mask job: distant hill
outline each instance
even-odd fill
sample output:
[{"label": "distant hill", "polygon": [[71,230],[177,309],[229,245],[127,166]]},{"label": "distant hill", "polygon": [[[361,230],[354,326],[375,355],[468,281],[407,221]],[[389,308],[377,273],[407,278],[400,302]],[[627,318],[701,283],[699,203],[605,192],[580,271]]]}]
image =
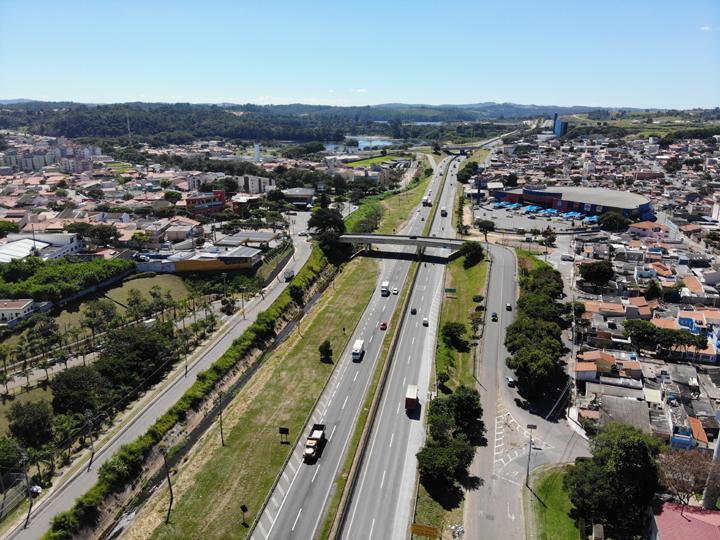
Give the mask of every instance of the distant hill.
[{"label": "distant hill", "polygon": [[29,103],[35,101],[30,99],[16,98],[18,99],[7,99],[1,100],[0,98],[0,105],[9,105],[18,104]]}]

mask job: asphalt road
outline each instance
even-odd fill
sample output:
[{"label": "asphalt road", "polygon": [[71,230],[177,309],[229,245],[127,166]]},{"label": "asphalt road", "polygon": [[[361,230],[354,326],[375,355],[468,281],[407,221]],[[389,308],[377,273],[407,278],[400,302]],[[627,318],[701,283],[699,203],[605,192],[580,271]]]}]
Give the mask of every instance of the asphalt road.
[{"label": "asphalt road", "polygon": [[[417,309],[417,315],[409,314],[402,323],[398,344],[371,436],[370,445],[359,472],[359,483],[352,496],[348,518],[342,532],[342,537],[350,539],[371,538],[406,538],[411,517],[417,464],[415,456],[424,443],[425,429],[422,419],[429,401],[430,377],[434,360],[436,337],[443,293],[445,265],[427,262],[420,266],[417,281],[409,305]],[[448,216],[443,218],[438,210],[431,229],[431,235],[454,237],[455,232],[451,225],[451,217],[454,210],[454,196],[457,184],[456,177],[458,159],[450,167],[444,190],[437,205],[448,209]],[[407,385],[417,385],[421,408],[408,414],[404,408]],[[427,255],[448,255],[450,251],[440,247],[426,250]],[[423,318],[428,318],[428,326],[423,325]]]},{"label": "asphalt road", "polygon": [[[396,295],[380,296],[379,283],[389,280],[391,289],[395,287],[401,290],[406,280],[410,262],[386,257],[382,262],[377,291],[372,297],[339,360],[338,364],[315,409],[303,435],[309,433],[309,424],[325,423],[328,440],[321,457],[314,463],[303,463],[302,457],[305,440],[304,436],[299,440],[252,534],[252,538],[257,540],[298,538],[303,540],[313,538],[321,525],[323,514],[333,486],[343,462],[377,362],[385,332],[379,329],[381,322],[389,322],[400,298]],[[403,231],[409,234],[421,234],[431,208],[420,207],[409,219]],[[365,341],[365,354],[360,362],[353,362],[349,355],[356,339]],[[428,187],[428,191],[435,191],[440,187],[441,175],[437,170]],[[413,253],[415,248],[395,248],[396,252]],[[414,319],[419,320],[424,316],[420,311]],[[440,163],[442,169],[449,158]],[[390,251],[392,247],[386,246],[384,250]]]},{"label": "asphalt road", "polygon": [[[224,353],[232,343],[255,319],[260,311],[268,308],[284,289],[286,284],[278,278],[264,290],[264,298],[257,297],[246,303],[246,319],[239,313],[232,317],[226,330],[214,339],[201,356],[189,366],[186,378],[182,369],[177,369],[171,374],[169,383],[120,430],[97,451],[91,470],[83,467],[62,483],[56,483],[56,487],[47,495],[35,504],[29,526],[23,529],[21,522],[8,533],[6,538],[34,540],[41,537],[48,528],[52,519],[56,514],[70,509],[76,498],[82,495],[97,481],[99,467],[106,461],[124,444],[132,441],[146,432],[149,427],[176,402],[194,382],[198,373],[206,369]],[[296,251],[286,268],[299,271],[310,255],[312,244],[304,237],[292,236]],[[309,213],[299,213],[291,218],[296,221],[293,231],[306,230]]]},{"label": "asphalt road", "polygon": [[[574,461],[575,457],[588,454],[587,443],[570,428],[564,419],[549,421],[523,407],[515,400],[520,398],[515,389],[508,387],[506,377],[514,375],[504,362],[509,355],[504,345],[505,330],[514,318],[516,294],[516,264],[513,251],[490,243],[489,248],[492,257],[487,300],[487,313],[496,312],[500,319],[496,322],[487,321],[484,331],[482,352],[478,375],[488,445],[479,447],[469,473],[479,480],[479,488],[466,491],[464,519],[465,537],[470,539],[497,538],[522,540],[525,536],[522,496],[525,480],[530,434],[528,423],[538,427],[533,432],[533,446],[530,469],[546,464]],[[511,311],[505,310],[508,303],[513,307]]]}]

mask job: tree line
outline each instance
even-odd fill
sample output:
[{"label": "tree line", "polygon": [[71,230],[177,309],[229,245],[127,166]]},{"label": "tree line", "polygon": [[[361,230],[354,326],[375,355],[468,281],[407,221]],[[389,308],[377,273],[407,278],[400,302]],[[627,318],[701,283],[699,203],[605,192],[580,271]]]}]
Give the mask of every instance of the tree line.
[{"label": "tree line", "polygon": [[51,301],[56,302],[76,294],[89,287],[97,285],[108,279],[118,276],[134,268],[134,262],[122,259],[105,260],[103,259],[75,262],[66,259],[42,260],[37,257],[28,257],[24,259],[16,259],[6,264],[0,265],[0,298],[31,298],[37,301]]},{"label": "tree line", "polygon": [[564,349],[561,338],[562,328],[567,326],[567,316],[571,307],[558,301],[563,297],[563,285],[560,273],[547,265],[543,264],[531,270],[521,269],[520,282],[520,294],[517,304],[517,317],[508,327],[504,344],[512,356],[507,359],[507,365],[516,372],[520,393],[532,400],[540,398],[561,386],[563,377],[558,361]]}]

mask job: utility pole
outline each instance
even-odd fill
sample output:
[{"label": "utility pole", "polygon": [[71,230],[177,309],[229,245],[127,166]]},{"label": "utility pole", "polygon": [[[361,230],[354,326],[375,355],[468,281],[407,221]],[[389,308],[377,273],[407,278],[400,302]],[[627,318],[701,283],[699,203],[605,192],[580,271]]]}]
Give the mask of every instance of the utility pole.
[{"label": "utility pole", "polygon": [[172,488],[171,480],[167,463],[167,448],[163,447],[160,450],[163,457],[163,461],[164,469],[166,476],[168,484],[170,497],[168,510],[167,511],[165,523],[169,523],[172,507],[174,500],[174,496]]},{"label": "utility pole", "polygon": [[216,403],[219,407],[219,425],[220,429],[221,445],[225,446],[223,426],[223,407],[221,402],[224,394],[221,390],[217,395]]},{"label": "utility pole", "polygon": [[20,463],[22,467],[23,472],[26,486],[26,491],[29,502],[28,512],[26,518],[24,525],[24,529],[28,527],[30,521],[30,517],[33,505],[33,500],[32,495],[30,489],[29,480],[27,471],[28,455],[25,449],[22,449]]},{"label": "utility pole", "polygon": [[534,424],[527,424],[527,428],[530,432],[529,446],[528,451],[528,456],[526,470],[526,475],[525,484],[529,489],[529,478],[530,466],[532,446],[533,444],[532,430],[536,429],[538,427]]}]

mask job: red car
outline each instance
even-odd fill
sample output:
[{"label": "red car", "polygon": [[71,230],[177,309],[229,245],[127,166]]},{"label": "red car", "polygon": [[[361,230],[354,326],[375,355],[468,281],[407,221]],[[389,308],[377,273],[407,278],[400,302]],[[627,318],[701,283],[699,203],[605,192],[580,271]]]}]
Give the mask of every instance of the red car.
[{"label": "red car", "polygon": [[380,330],[384,331],[386,330],[388,325],[387,322],[382,322],[380,325]]}]

